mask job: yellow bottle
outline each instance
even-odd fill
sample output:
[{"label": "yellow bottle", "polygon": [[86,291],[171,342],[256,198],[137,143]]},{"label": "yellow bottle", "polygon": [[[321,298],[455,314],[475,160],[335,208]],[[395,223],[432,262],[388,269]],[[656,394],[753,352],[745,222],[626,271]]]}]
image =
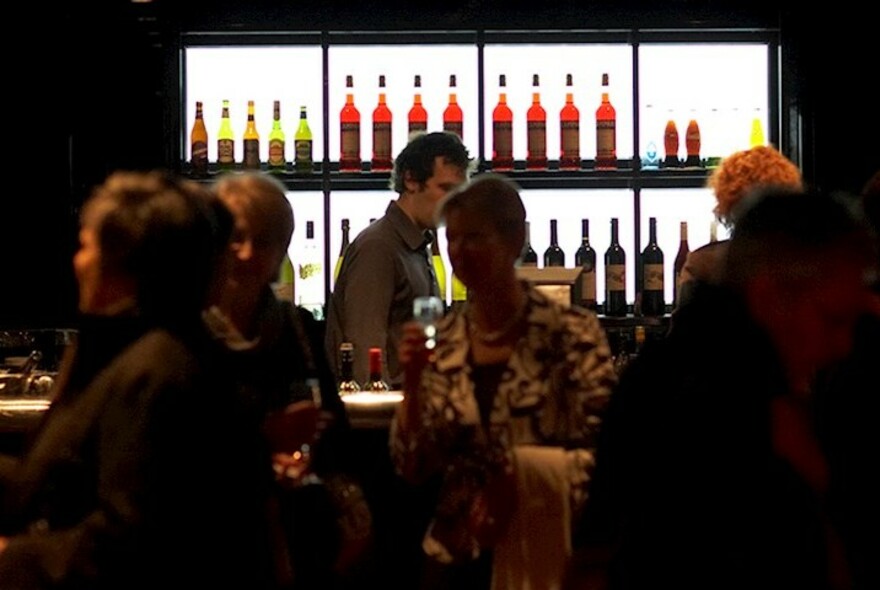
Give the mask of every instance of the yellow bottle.
[{"label": "yellow bottle", "polygon": [[467,287],[458,279],[453,270],[452,277],[452,308],[457,309],[466,303],[467,299]]},{"label": "yellow bottle", "polygon": [[750,139],[750,147],[762,146],[766,145],[760,108],[756,108],[751,122]]},{"label": "yellow bottle", "polygon": [[270,171],[277,173],[282,173],[286,171],[285,140],[285,135],[281,126],[280,111],[280,101],[275,100],[273,107],[273,122],[269,137],[268,167]]},{"label": "yellow bottle", "polygon": [[229,100],[223,100],[222,104],[221,123],[218,132],[218,167],[222,170],[229,170],[235,167],[234,146],[234,133],[231,124],[229,106]]},{"label": "yellow bottle", "polygon": [[312,133],[308,124],[306,106],[301,106],[299,124],[295,136],[295,160],[294,165],[296,173],[305,174],[310,174],[313,170],[312,145]]},{"label": "yellow bottle", "polygon": [[247,169],[260,169],[261,166],[259,148],[259,136],[255,122],[255,113],[254,100],[248,101],[248,113],[247,122],[243,138],[244,150],[243,167]]}]

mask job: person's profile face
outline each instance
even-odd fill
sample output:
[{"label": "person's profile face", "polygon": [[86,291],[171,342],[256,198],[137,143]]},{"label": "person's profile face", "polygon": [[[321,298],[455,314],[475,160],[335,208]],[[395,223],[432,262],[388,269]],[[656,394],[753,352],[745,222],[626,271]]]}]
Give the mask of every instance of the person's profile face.
[{"label": "person's profile face", "polygon": [[447,194],[467,180],[466,171],[458,166],[445,161],[443,157],[437,156],[434,163],[433,174],[421,185],[414,181],[407,181],[407,188],[412,189],[414,207],[413,216],[416,223],[421,229],[434,229],[436,225],[434,216],[437,205]]},{"label": "person's profile face", "polygon": [[84,227],[79,231],[79,247],[73,258],[73,266],[78,285],[79,300],[78,302],[79,310],[84,313],[90,313],[96,311],[98,306],[98,294],[100,290],[101,274],[101,252],[96,231],[92,228]]},{"label": "person's profile face", "polygon": [[446,212],[445,221],[449,258],[456,276],[470,289],[479,291],[482,284],[494,282],[499,273],[513,273],[515,256],[510,254],[510,248],[492,223],[487,223],[485,219],[481,219],[462,208],[453,208]]}]

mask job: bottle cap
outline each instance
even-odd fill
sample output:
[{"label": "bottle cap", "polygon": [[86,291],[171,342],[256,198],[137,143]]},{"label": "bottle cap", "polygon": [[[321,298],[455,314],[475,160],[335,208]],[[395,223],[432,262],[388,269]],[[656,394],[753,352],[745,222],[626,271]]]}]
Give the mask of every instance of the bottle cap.
[{"label": "bottle cap", "polygon": [[452,74],[454,75],[450,75],[449,82],[449,86],[452,87],[456,87],[456,75]]},{"label": "bottle cap", "polygon": [[414,86],[417,88],[421,87],[421,79],[420,75],[415,75],[414,78]]},{"label": "bottle cap", "polygon": [[348,88],[352,88],[353,86],[353,79],[352,75],[347,75],[346,78],[346,87]]},{"label": "bottle cap", "polygon": [[506,87],[506,75],[502,74],[500,75],[499,76],[499,86],[502,87]]},{"label": "bottle cap", "polygon": [[607,73],[603,73],[602,76],[602,86],[608,86],[609,84],[609,77]]},{"label": "bottle cap", "polygon": [[537,87],[540,85],[539,82],[539,75],[537,74],[533,74],[533,78],[532,85],[533,87]]},{"label": "bottle cap", "polygon": [[379,78],[379,86],[380,88],[384,88],[385,86],[385,77],[384,75],[380,75]]},{"label": "bottle cap", "polygon": [[572,74],[568,73],[570,74],[566,74],[566,86],[570,87],[573,85]]}]

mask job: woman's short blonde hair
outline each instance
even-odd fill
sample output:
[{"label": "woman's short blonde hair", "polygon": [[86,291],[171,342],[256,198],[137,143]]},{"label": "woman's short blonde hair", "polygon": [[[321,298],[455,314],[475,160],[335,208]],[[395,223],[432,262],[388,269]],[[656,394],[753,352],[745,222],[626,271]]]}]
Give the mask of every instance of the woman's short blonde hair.
[{"label": "woman's short blonde hair", "polygon": [[768,187],[777,187],[799,190],[803,189],[802,174],[798,167],[775,148],[771,146],[758,146],[736,152],[726,157],[708,178],[707,185],[714,193],[716,201],[714,212],[719,221],[729,228],[735,224],[731,213],[742,198],[756,189]]}]

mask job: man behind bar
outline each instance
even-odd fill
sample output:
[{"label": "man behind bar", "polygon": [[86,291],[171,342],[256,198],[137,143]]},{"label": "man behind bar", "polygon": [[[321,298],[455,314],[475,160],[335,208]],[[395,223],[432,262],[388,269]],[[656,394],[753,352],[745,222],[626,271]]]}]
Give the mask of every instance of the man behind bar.
[{"label": "man behind bar", "polygon": [[361,384],[368,380],[368,349],[375,346],[382,349],[384,364],[383,378],[394,388],[400,388],[401,374],[397,359],[397,348],[403,323],[412,318],[412,304],[415,297],[440,294],[433,271],[429,247],[435,227],[434,213],[437,203],[452,189],[466,181],[471,163],[467,150],[457,135],[445,131],[415,136],[396,158],[391,177],[392,187],[400,196],[389,204],[384,215],[360,233],[351,243],[346,253],[328,307],[326,350],[330,359],[336,359],[341,342],[351,342],[354,347],[354,376]]}]

